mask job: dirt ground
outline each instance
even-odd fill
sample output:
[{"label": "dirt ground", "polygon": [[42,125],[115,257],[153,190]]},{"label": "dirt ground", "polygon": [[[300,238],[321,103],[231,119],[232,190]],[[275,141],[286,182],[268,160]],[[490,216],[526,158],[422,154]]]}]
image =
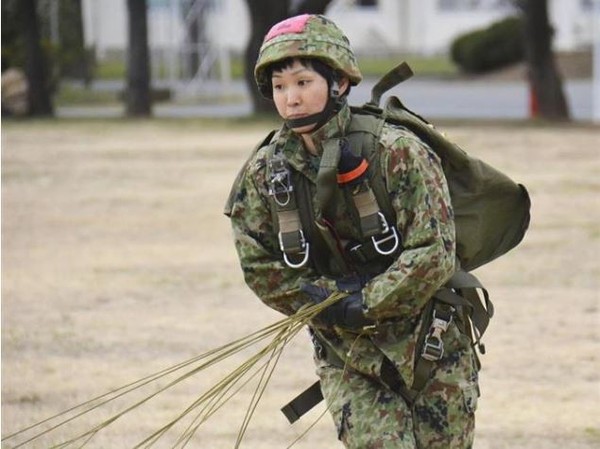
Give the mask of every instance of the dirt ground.
[{"label": "dirt ground", "polygon": [[[276,321],[281,316],[265,307],[245,288],[231,240],[230,227],[221,210],[233,178],[253,145],[264,135],[267,125],[210,121],[128,121],[50,122],[4,123],[2,129],[2,435],[7,435],[106,392],[215,348]],[[600,277],[600,129],[584,126],[536,126],[492,124],[446,125],[440,128],[470,152],[499,167],[529,188],[533,203],[531,228],[520,248],[476,272],[491,292],[497,312],[486,335],[475,448],[579,449],[600,447],[600,320],[598,284]],[[328,415],[319,420],[325,405],[321,405],[291,427],[278,409],[315,380],[308,337],[303,331],[287,348],[240,447],[272,449],[287,447],[316,421],[314,426],[294,448],[341,448]],[[211,385],[244,360],[246,353],[195,375],[107,427],[89,443],[89,447],[130,448],[185,409]],[[201,427],[189,447],[233,448],[249,395],[243,391]],[[53,432],[50,439],[31,443],[25,447],[45,447],[100,423],[100,415],[73,421],[68,429]],[[131,401],[103,407],[104,412],[115,414]],[[9,449],[28,435],[1,444]],[[149,395],[157,387],[149,386],[136,399]],[[155,447],[172,447],[161,440]]]}]

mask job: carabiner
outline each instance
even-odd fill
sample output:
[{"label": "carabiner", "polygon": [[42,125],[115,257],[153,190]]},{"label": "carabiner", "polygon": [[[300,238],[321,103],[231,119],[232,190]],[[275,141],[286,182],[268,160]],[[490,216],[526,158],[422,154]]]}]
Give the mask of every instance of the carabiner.
[{"label": "carabiner", "polygon": [[289,267],[294,268],[300,268],[306,264],[308,260],[309,256],[310,243],[306,243],[304,251],[297,254],[304,254],[304,256],[302,260],[298,263],[294,263],[290,260],[285,252],[283,254],[283,258],[285,262]]},{"label": "carabiner", "polygon": [[[398,234],[394,226],[389,226],[384,216],[381,212],[378,212],[381,222],[383,230],[382,231],[383,237],[377,240],[374,235],[371,238],[374,247],[376,251],[380,254],[385,256],[393,254],[397,249],[399,245],[400,241]],[[379,246],[393,239],[394,241],[393,247],[389,250],[384,250]]]},{"label": "carabiner", "polygon": [[285,262],[289,267],[294,268],[299,268],[303,266],[307,263],[309,256],[310,247],[310,243],[306,241],[303,231],[298,229],[299,237],[300,251],[296,254],[303,254],[304,256],[302,260],[298,263],[294,263],[289,259],[284,246],[283,241],[282,234],[280,231],[278,234],[279,247],[283,254],[283,258]]}]

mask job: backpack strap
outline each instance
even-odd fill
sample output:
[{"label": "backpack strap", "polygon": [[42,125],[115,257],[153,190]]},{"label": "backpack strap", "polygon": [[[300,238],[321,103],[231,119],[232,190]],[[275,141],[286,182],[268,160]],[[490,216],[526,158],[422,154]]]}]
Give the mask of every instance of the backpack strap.
[{"label": "backpack strap", "polygon": [[376,151],[383,127],[385,123],[384,118],[362,113],[362,110],[352,108],[354,112],[348,134],[348,138],[350,142],[351,148],[358,148],[363,156],[369,163],[369,181],[378,205],[388,222],[395,223],[396,214],[393,208],[379,167],[380,163],[379,152]]},{"label": "backpack strap", "polygon": [[359,190],[353,191],[353,201],[359,217],[363,237],[370,238],[369,243],[358,246],[351,249],[351,256],[363,262],[371,259],[377,255],[392,256],[402,250],[401,237],[398,233],[395,225],[396,215],[390,200],[379,166],[379,154],[376,150],[383,127],[384,120],[374,116],[363,114],[355,110],[352,119],[347,136],[350,148],[362,155],[368,162],[368,183]]},{"label": "backpack strap", "polygon": [[[485,346],[480,342],[483,335],[487,329],[490,321],[494,314],[494,307],[488,292],[477,278],[471,273],[464,270],[458,270],[446,284],[446,287],[457,296],[468,302],[466,309],[469,313],[469,318],[472,323],[473,333],[470,335],[474,344],[478,346],[482,354],[485,353]],[[450,294],[444,293],[445,297],[450,299]]]}]

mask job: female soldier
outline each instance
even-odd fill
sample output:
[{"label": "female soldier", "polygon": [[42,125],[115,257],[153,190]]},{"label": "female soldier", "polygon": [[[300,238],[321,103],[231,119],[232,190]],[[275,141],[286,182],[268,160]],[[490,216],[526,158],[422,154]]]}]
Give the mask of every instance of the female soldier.
[{"label": "female soldier", "polygon": [[349,88],[362,80],[353,51],[345,35],[330,19],[319,15],[300,15],[276,24],[266,35],[254,71],[261,93],[272,100],[284,123],[277,133],[261,144],[237,178],[225,213],[231,218],[237,252],[247,284],[265,304],[289,316],[305,305],[320,302],[336,291],[348,292],[348,296],[326,309],[311,321],[316,363],[322,391],[337,428],[339,438],[347,448],[471,448],[478,387],[475,359],[469,338],[458,330],[454,307],[432,307],[432,296],[455,272],[455,228],[447,185],[438,157],[411,132],[376,119],[359,118],[346,103]]}]

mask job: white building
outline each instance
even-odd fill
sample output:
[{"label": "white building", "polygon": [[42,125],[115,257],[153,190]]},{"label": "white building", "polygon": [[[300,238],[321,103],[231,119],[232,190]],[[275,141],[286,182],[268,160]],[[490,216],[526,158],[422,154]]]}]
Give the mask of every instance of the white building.
[{"label": "white building", "polygon": [[[247,44],[250,24],[246,0],[149,0],[149,37],[152,54],[153,80],[165,80],[172,89],[182,96],[226,90],[230,87],[230,59],[232,55],[242,55]],[[390,54],[394,53],[430,55],[446,53],[453,39],[460,34],[484,26],[516,12],[511,0],[332,0],[326,12],[347,34],[356,53],[360,55]],[[83,0],[84,24],[86,44],[95,48],[97,60],[101,60],[115,53],[123,56],[127,46],[127,16],[125,0]],[[554,49],[566,51],[591,48],[593,40],[593,5],[595,0],[548,0],[550,19],[555,30]],[[188,23],[195,18],[201,18],[200,38],[190,39]]]},{"label": "white building", "polygon": [[[446,52],[453,38],[462,33],[488,24],[514,12],[510,0],[333,0],[326,13],[346,32],[357,53],[373,53],[373,51],[430,54]],[[100,59],[112,50],[123,51],[126,47],[127,32],[125,0],[83,0],[84,17],[87,44],[94,46]],[[199,0],[195,3],[207,5],[206,29],[208,38],[215,47],[236,54],[242,53],[246,44],[249,32],[249,23],[246,0]],[[549,0],[551,22],[555,29],[554,47],[558,50],[575,50],[592,46],[592,7],[594,0]],[[153,48],[180,48],[184,39],[183,15],[181,11],[182,0],[149,0],[150,10],[149,16],[150,40]]]}]

